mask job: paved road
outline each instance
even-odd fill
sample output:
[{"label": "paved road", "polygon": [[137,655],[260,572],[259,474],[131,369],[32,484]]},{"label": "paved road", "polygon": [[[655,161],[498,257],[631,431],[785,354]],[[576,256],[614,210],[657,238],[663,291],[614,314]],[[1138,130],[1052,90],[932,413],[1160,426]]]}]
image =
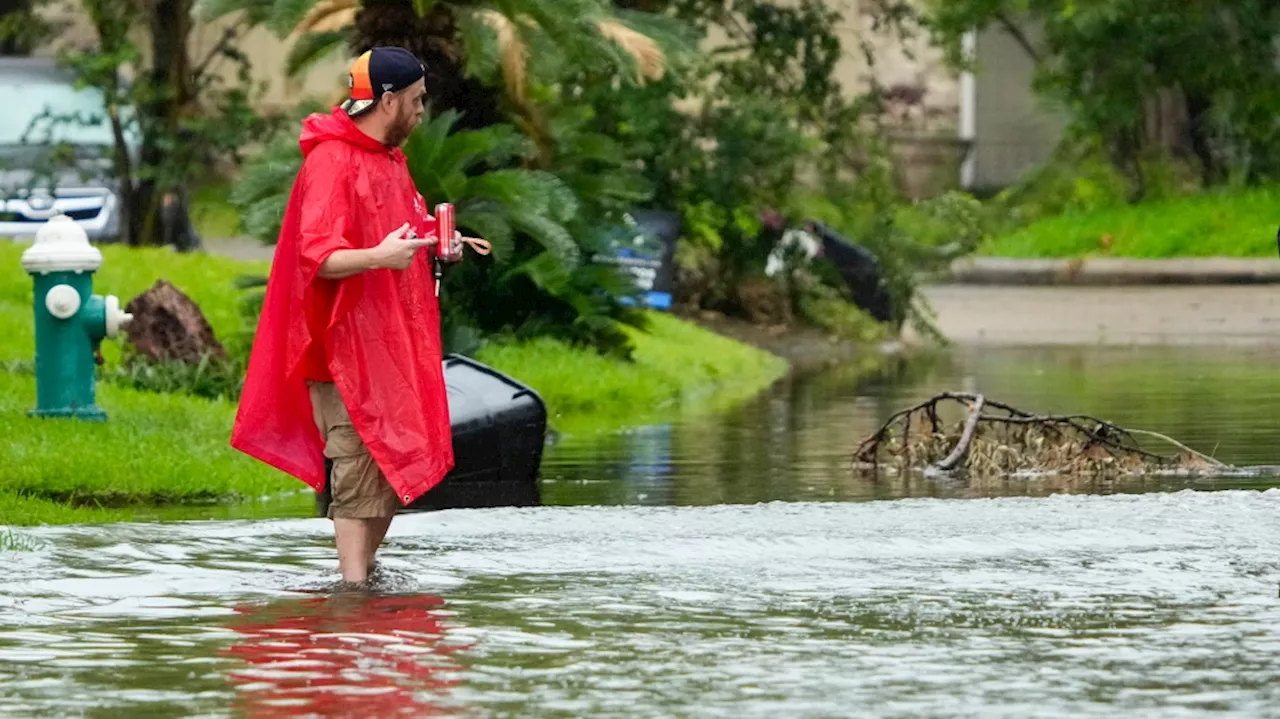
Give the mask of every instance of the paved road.
[{"label": "paved road", "polygon": [[1085,287],[1046,287],[939,285],[925,288],[925,295],[938,315],[938,325],[945,335],[956,342],[1012,345],[1094,344],[1147,345],[1156,344],[1213,344],[1280,347],[1280,285],[1224,285]]},{"label": "paved road", "polygon": [[271,261],[274,251],[274,245],[265,245],[254,238],[218,238],[218,239],[204,239],[204,249],[207,253],[225,256],[240,260],[255,261],[260,260]]}]

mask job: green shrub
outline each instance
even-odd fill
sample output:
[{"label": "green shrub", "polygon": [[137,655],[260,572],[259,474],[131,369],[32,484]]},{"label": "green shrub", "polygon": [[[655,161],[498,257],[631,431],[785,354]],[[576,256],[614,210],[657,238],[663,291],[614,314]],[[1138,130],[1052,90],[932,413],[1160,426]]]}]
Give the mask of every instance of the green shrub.
[{"label": "green shrub", "polygon": [[1085,213],[1126,206],[1134,201],[1155,202],[1188,196],[1201,189],[1193,167],[1164,153],[1148,152],[1139,160],[1144,182],[1140,188],[1131,177],[1119,170],[1103,152],[1099,141],[1069,135],[1062,140],[1048,159],[1034,168],[1016,183],[997,194],[987,205],[984,213],[986,230],[991,233],[1008,232],[1041,219],[1066,214]]},{"label": "green shrub", "polygon": [[100,378],[126,388],[142,391],[185,394],[210,399],[221,399],[235,402],[239,400],[243,385],[247,361],[236,358],[217,359],[210,355],[203,356],[198,364],[193,365],[177,361],[156,362],[125,350],[125,356],[119,364],[100,372]]}]

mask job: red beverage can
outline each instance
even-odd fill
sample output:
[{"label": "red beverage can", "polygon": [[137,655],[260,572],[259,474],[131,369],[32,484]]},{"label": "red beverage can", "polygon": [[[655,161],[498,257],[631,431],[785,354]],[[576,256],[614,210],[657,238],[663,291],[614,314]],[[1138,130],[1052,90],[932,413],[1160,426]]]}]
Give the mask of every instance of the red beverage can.
[{"label": "red beverage can", "polygon": [[436,254],[439,258],[451,261],[455,259],[453,241],[456,232],[455,215],[455,207],[449,203],[441,203],[436,206],[437,235],[439,240],[436,246]]}]

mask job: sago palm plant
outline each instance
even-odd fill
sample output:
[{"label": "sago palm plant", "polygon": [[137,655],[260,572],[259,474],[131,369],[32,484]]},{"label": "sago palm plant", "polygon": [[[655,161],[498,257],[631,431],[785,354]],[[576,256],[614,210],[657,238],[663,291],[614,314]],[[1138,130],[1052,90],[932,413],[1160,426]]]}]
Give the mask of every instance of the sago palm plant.
[{"label": "sago palm plant", "polygon": [[[245,20],[294,39],[289,71],[298,73],[323,56],[346,49],[351,55],[379,45],[401,45],[421,56],[428,71],[429,121],[417,130],[405,147],[414,181],[429,202],[451,201],[457,206],[459,225],[494,242],[494,256],[454,267],[443,289],[450,297],[446,328],[474,327],[486,335],[507,331],[521,336],[548,333],[624,352],[628,343],[615,322],[641,323],[640,316],[617,302],[618,296],[632,290],[613,269],[586,262],[595,251],[595,240],[621,209],[650,198],[650,190],[616,143],[587,129],[570,87],[557,83],[584,67],[633,83],[658,78],[666,71],[663,52],[649,34],[679,43],[684,40],[660,19],[637,13],[620,15],[604,0],[207,0],[201,12],[210,17],[241,11]],[[240,180],[232,201],[242,209],[246,230],[274,242],[292,181],[301,162],[295,138],[286,136],[266,149]]]}]

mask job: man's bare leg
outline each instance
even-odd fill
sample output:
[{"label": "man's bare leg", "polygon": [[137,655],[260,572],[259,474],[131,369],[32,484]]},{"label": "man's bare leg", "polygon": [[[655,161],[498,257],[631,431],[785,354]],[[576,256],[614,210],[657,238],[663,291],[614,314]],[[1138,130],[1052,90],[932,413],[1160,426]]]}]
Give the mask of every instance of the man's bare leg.
[{"label": "man's bare leg", "polygon": [[367,579],[369,570],[368,555],[368,547],[375,529],[374,525],[378,520],[334,517],[335,538],[340,570],[345,581],[355,583],[363,582]]},{"label": "man's bare leg", "polygon": [[376,563],[376,553],[383,541],[393,519],[395,515],[382,518],[369,519],[369,533],[366,538],[366,573],[373,573]]}]

